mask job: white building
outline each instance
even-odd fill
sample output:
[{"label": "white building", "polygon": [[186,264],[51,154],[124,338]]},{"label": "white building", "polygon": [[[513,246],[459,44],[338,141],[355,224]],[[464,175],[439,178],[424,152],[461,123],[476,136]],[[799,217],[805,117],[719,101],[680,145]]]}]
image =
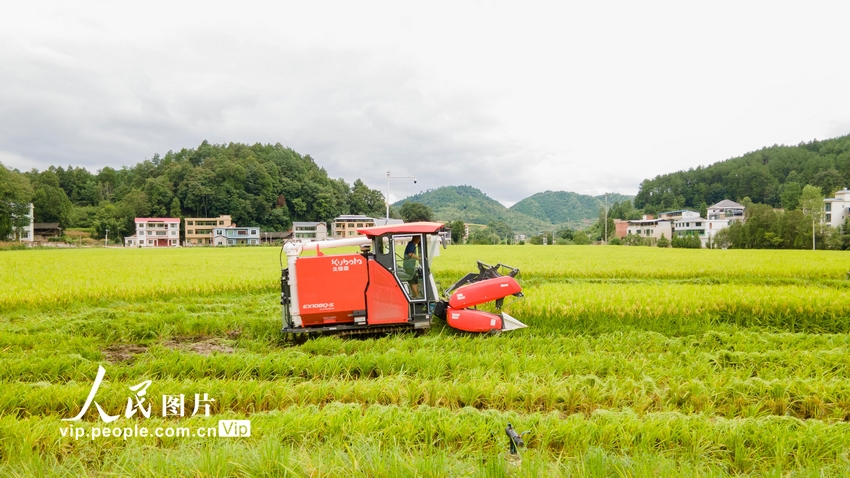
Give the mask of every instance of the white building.
[{"label": "white building", "polygon": [[213,245],[218,246],[249,245],[260,245],[260,231],[259,227],[229,227],[227,228],[215,228],[213,234]]},{"label": "white building", "polygon": [[181,220],[178,218],[135,218],[136,235],[124,238],[125,246],[132,247],[175,247],[179,246],[180,240],[179,233]]},{"label": "white building", "polygon": [[729,226],[729,225],[737,219],[707,219],[700,217],[698,212],[689,211],[674,223],[674,232],[677,237],[696,236],[700,238],[703,247],[705,247],[710,239],[713,243],[714,238],[719,231]]},{"label": "white building", "polygon": [[319,241],[327,239],[327,225],[323,222],[293,222],[292,233],[293,231],[293,237],[299,240],[307,242],[312,241]]},{"label": "white building", "polygon": [[733,221],[744,221],[744,206],[736,202],[729,200],[723,200],[714,205],[710,206],[707,210],[707,219],[712,220],[727,219]]},{"label": "white building", "polygon": [[824,213],[823,222],[835,228],[839,228],[850,215],[850,190],[845,188],[835,193],[835,197],[824,199]]},{"label": "white building", "polygon": [[[9,240],[16,240],[20,242],[32,242],[34,239],[34,208],[33,203],[28,203],[28,212],[22,217],[26,218],[26,225],[20,226],[20,229],[16,228],[14,223],[16,222],[17,217],[14,213],[11,215],[12,225],[12,232],[9,236]],[[14,208],[14,204],[10,205]]]},{"label": "white building", "polygon": [[334,239],[350,237],[357,237],[361,235],[355,229],[366,227],[381,226],[387,225],[404,224],[403,220],[390,218],[373,218],[363,215],[343,215],[334,219],[332,226],[332,235]]},{"label": "white building", "polygon": [[632,220],[628,221],[627,234],[638,235],[636,236],[652,238],[654,240],[660,239],[663,234],[666,239],[672,239],[672,221],[669,219],[656,219],[649,215],[644,215],[641,220]]}]

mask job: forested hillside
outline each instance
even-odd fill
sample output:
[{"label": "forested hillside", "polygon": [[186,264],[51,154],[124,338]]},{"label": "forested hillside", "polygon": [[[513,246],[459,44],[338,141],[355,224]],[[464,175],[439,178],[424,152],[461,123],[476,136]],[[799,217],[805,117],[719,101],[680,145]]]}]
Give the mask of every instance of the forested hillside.
[{"label": "forested hillside", "polygon": [[[80,167],[51,167],[44,171],[16,172],[3,169],[4,182],[15,187],[0,187],[0,202],[33,201],[35,208],[36,222],[59,222],[62,227],[94,227],[98,236],[106,229],[125,234],[134,231],[133,217],[204,217],[230,214],[237,225],[261,226],[264,230],[279,231],[288,229],[293,221],[327,221],[341,214],[384,215],[384,197],[379,191],[370,189],[358,179],[351,186],[342,179],[333,179],[308,155],[304,156],[280,145],[210,144],[205,141],[197,149],[184,149],[146,160],[132,167],[117,169],[106,167],[94,174]],[[0,228],[8,230],[8,224],[0,223]]]},{"label": "forested hillside", "polygon": [[651,213],[667,210],[690,208],[697,210],[704,204],[710,205],[724,199],[739,201],[748,196],[753,202],[790,210],[797,208],[803,186],[810,185],[820,187],[823,194],[829,196],[837,190],[850,185],[850,135],[822,141],[813,141],[795,146],[772,146],[708,166],[662,175],[643,181],[635,201],[635,206]]},{"label": "forested hillside", "polygon": [[[512,206],[511,210],[522,213],[531,217],[554,224],[564,224],[574,228],[584,227],[596,220],[600,210],[605,204],[605,195],[596,197],[563,191],[545,191],[526,198]],[[608,201],[609,208],[616,203],[634,199],[634,197],[617,194],[608,194]]]},{"label": "forested hillside", "polygon": [[396,207],[406,202],[418,202],[424,204],[433,210],[435,219],[443,221],[461,220],[467,223],[484,224],[501,221],[507,224],[515,233],[535,234],[552,229],[552,225],[547,221],[540,220],[509,209],[497,201],[491,198],[476,188],[464,185],[465,186],[446,186],[416,194],[394,204]]}]

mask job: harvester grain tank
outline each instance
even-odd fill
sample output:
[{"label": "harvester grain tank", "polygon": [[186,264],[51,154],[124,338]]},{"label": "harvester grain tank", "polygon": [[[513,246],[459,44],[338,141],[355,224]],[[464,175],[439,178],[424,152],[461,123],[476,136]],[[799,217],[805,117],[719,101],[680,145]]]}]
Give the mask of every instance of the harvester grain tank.
[{"label": "harvester grain tank", "polygon": [[[470,273],[446,290],[446,297],[441,297],[431,271],[431,260],[439,255],[443,225],[432,221],[359,228],[360,237],[304,243],[292,242],[284,244],[283,251],[287,257],[287,267],[281,270],[281,299],[284,333],[300,336],[315,334],[336,334],[355,335],[407,330],[421,331],[430,328],[434,316],[445,319],[450,327],[469,332],[496,332],[527,327],[504,312],[493,313],[475,308],[492,301],[499,311],[506,296],[522,296],[521,288],[515,277],[519,270],[501,265],[491,266],[478,262],[478,273]],[[321,251],[344,246],[360,246],[361,253],[325,255]],[[317,251],[315,256],[300,256],[307,250]],[[500,271],[506,269],[510,271],[504,276]]]}]

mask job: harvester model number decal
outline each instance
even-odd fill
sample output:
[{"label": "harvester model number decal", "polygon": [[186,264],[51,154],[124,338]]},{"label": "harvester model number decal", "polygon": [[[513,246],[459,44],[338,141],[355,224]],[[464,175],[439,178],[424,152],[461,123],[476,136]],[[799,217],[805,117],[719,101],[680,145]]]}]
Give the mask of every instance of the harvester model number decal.
[{"label": "harvester model number decal", "polygon": [[331,308],[335,307],[333,302],[329,303],[322,303],[306,304],[302,305],[302,309],[322,309]]}]

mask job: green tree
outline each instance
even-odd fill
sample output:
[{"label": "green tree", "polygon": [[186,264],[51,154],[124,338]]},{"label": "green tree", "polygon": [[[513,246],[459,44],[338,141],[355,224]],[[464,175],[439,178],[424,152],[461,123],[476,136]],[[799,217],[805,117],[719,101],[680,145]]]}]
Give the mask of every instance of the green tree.
[{"label": "green tree", "polygon": [[670,246],[670,240],[666,238],[663,232],[661,236],[658,240],[656,244],[658,248],[666,248]]},{"label": "green tree", "polygon": [[488,228],[492,234],[496,236],[499,240],[496,242],[502,242],[502,240],[507,240],[511,237],[513,233],[511,228],[503,221],[499,220],[500,221],[495,221],[488,224]]},{"label": "green tree", "polygon": [[791,181],[792,182],[786,182],[783,187],[780,196],[781,206],[787,211],[796,209],[799,205],[802,192],[802,188],[800,187],[799,183]]},{"label": "green tree", "polygon": [[349,202],[351,214],[360,214],[375,217],[382,217],[385,213],[385,203],[383,194],[379,191],[368,188],[359,178],[354,183],[351,190]]},{"label": "green tree", "polygon": [[405,222],[432,221],[432,212],[430,208],[422,203],[414,202],[404,202],[400,209],[400,214]]},{"label": "green tree", "polygon": [[273,231],[287,231],[291,227],[292,223],[288,215],[288,210],[284,207],[279,207],[272,210],[269,215],[264,224],[269,229]]},{"label": "green tree", "polygon": [[[597,237],[606,242],[607,243],[611,237],[614,237],[616,232],[616,228],[613,217],[609,214],[607,214],[604,208],[601,208],[598,214],[598,219],[595,225],[597,232]],[[606,218],[607,220],[607,228],[606,225]]]},{"label": "green tree", "polygon": [[175,218],[183,217],[182,216],[179,198],[175,196],[172,200],[169,209],[169,216]]},{"label": "green tree", "polygon": [[209,213],[209,206],[214,190],[214,183],[215,176],[212,171],[200,167],[194,169],[181,184],[178,190],[179,194],[182,198],[183,204],[191,214],[189,217],[199,216],[208,217]]},{"label": "green tree", "polygon": [[640,210],[636,209],[635,208],[631,200],[624,200],[626,201],[616,202],[609,210],[609,217],[614,219],[629,220],[635,220],[640,219],[642,215]]},{"label": "green tree", "polygon": [[22,228],[28,224],[29,220],[26,216],[29,212],[29,204],[32,199],[33,192],[28,177],[14,170],[8,170],[0,163],[0,240],[4,240],[11,234],[20,235]]},{"label": "green tree", "polygon": [[113,242],[121,239],[121,232],[126,233],[133,230],[128,229],[126,225],[122,226],[123,221],[119,209],[115,205],[109,204],[105,204],[98,212],[92,223],[95,238],[101,239],[106,236],[106,231],[109,230],[110,237],[113,237]]},{"label": "green tree", "polygon": [[36,181],[35,188],[32,201],[35,209],[35,222],[51,223],[54,222],[59,223],[62,228],[67,227],[70,213],[73,206],[65,191],[59,185],[59,177],[55,172],[47,170],[39,174]]},{"label": "green tree", "polygon": [[591,244],[591,240],[587,233],[583,231],[576,231],[573,236],[573,242],[577,245],[587,245]]},{"label": "green tree", "polygon": [[487,227],[483,228],[478,228],[470,233],[469,242],[475,245],[492,245],[498,242],[498,238],[493,232],[491,228]]},{"label": "green tree", "polygon": [[822,194],[826,194],[831,196],[843,186],[844,179],[840,173],[834,168],[831,168],[817,172],[812,178],[812,184],[820,188]]},{"label": "green tree", "polygon": [[574,229],[568,228],[558,230],[555,234],[557,238],[567,241],[572,241],[575,233]]},{"label": "green tree", "polygon": [[691,248],[698,249],[702,247],[702,243],[698,235],[687,235],[680,237],[675,235],[670,242],[673,248]]},{"label": "green tree", "polygon": [[461,220],[457,220],[446,223],[445,227],[451,230],[451,239],[453,244],[462,244],[463,242],[465,231],[465,223]]},{"label": "green tree", "polygon": [[812,250],[816,250],[816,245],[817,227],[822,219],[823,215],[824,202],[820,187],[807,185],[803,188],[800,200],[800,207],[806,219],[811,222],[812,228]]}]

